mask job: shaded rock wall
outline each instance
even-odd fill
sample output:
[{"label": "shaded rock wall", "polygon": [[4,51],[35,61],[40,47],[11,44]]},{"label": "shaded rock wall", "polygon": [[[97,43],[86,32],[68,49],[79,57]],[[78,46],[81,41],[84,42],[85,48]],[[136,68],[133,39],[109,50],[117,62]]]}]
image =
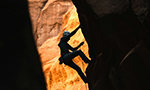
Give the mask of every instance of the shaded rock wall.
[{"label": "shaded rock wall", "polygon": [[145,15],[146,16],[148,12],[147,13],[149,5],[148,0],[121,0],[123,1],[117,0],[104,0],[106,1],[100,0],[86,0],[87,2],[95,13],[100,17],[102,17],[108,14],[113,13],[120,13],[120,14],[126,10],[128,8],[130,8],[137,16],[142,23],[143,19],[145,19]]},{"label": "shaded rock wall", "polygon": [[0,59],[1,63],[0,68],[1,73],[0,82],[0,89],[3,90],[46,90],[46,85],[44,75],[42,71],[41,63],[39,57],[38,53],[36,49],[36,45],[35,45],[33,36],[32,31],[32,27],[29,15],[28,9],[27,0],[9,0],[1,2],[0,6],[1,14],[0,16],[2,17],[0,27]]},{"label": "shaded rock wall", "polygon": [[[78,15],[76,11],[76,9],[73,5],[64,16],[62,24],[63,27],[60,33],[55,37],[49,39],[45,41],[42,45],[38,50],[41,58],[42,63],[43,71],[45,75],[47,84],[47,89],[50,90],[58,90],[56,89],[63,90],[88,90],[87,85],[84,84],[84,83],[76,71],[68,66],[63,64],[61,65],[59,65],[59,61],[58,59],[60,56],[60,50],[58,46],[59,41],[62,36],[63,31],[67,30],[71,32],[72,31],[80,24],[78,17]],[[72,37],[71,38],[69,42],[68,42],[71,46],[76,47],[80,42],[85,41],[84,45],[83,46],[78,49],[80,49],[84,52],[87,57],[88,57],[88,46],[82,34],[81,29]],[[88,64],[85,64],[79,56],[73,59],[73,61],[80,67],[83,72],[85,72],[87,65]]]},{"label": "shaded rock wall", "polygon": [[29,6],[30,14],[32,19],[33,29],[35,40],[38,48],[49,38],[53,37],[58,35],[58,34],[62,28],[62,20],[64,15],[67,11],[72,5],[72,4],[71,0],[46,0],[48,1],[44,0],[28,0],[29,2]]},{"label": "shaded rock wall", "polygon": [[37,32],[36,34],[37,30],[36,32],[37,28],[37,22],[39,18],[41,10],[42,10],[45,5],[47,1],[48,0],[28,0],[28,5],[31,19],[32,23],[32,27],[33,33],[35,40],[36,41],[38,37]]},{"label": "shaded rock wall", "polygon": [[[87,2],[84,0],[72,0],[77,9],[81,25],[82,31],[89,46],[89,54],[92,59],[92,63],[88,66],[86,73],[88,77],[89,89],[92,90],[145,90],[149,90],[150,88],[149,86],[150,82],[150,71],[149,67],[150,61],[150,51],[149,47],[150,43],[149,41],[150,37],[149,38],[150,32],[149,34],[150,27],[149,20],[149,1],[147,0],[123,0],[123,1],[115,0],[114,1],[115,4],[111,5],[111,0],[104,0],[106,1],[98,0],[88,0]],[[128,5],[125,5],[124,1],[128,2]],[[120,7],[122,6],[127,6],[124,8]],[[104,9],[102,10],[98,10],[98,11],[95,9]],[[102,1],[105,4],[101,4]],[[108,6],[110,8],[107,8],[107,4]],[[118,9],[120,9],[119,11],[118,13]],[[102,8],[99,7],[104,7]],[[144,54],[141,53],[146,53]],[[145,83],[142,82],[147,82]]]}]

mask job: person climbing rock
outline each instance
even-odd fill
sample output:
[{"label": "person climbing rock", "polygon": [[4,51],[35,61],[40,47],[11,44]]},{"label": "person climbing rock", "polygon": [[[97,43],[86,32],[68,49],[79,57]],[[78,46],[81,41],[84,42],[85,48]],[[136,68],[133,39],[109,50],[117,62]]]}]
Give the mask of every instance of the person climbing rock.
[{"label": "person climbing rock", "polygon": [[[64,63],[65,64],[76,70],[84,82],[87,83],[87,79],[83,72],[81,71],[80,67],[73,62],[72,59],[79,55],[85,63],[90,63],[90,61],[81,50],[77,50],[78,48],[84,44],[84,42],[81,42],[78,46],[74,48],[70,46],[67,42],[69,41],[71,36],[72,36],[77,32],[80,27],[79,25],[74,31],[70,33],[69,31],[65,31],[63,32],[63,36],[60,41],[58,45],[60,47],[61,53],[61,57],[59,59],[60,62],[58,63],[60,64]],[[73,52],[68,51],[70,50]]]}]

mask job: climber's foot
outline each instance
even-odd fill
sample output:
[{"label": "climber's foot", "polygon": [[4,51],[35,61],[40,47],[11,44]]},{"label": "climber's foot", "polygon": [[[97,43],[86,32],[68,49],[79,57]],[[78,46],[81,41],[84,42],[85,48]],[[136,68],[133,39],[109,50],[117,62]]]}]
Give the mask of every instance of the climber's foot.
[{"label": "climber's foot", "polygon": [[90,64],[91,62],[89,59],[86,63]]}]

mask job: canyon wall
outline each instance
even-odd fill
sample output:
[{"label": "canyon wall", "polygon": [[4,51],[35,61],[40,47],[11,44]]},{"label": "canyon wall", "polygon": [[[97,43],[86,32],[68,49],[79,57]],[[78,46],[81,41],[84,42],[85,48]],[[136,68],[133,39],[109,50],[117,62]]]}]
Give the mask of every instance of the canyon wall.
[{"label": "canyon wall", "polygon": [[[59,61],[58,59],[60,56],[60,50],[58,46],[59,41],[62,36],[63,31],[65,31],[66,30],[71,32],[72,31],[79,26],[80,22],[79,23],[78,15],[74,6],[72,6],[64,16],[62,23],[62,29],[60,33],[56,36],[49,39],[44,42],[41,47],[40,46],[38,50],[41,58],[41,59],[43,70],[45,77],[46,77],[47,87],[48,90],[88,90],[88,86],[84,83],[76,71],[68,66],[63,64],[61,65],[59,65]],[[87,57],[89,57],[88,54],[88,46],[85,40],[83,34],[82,36],[81,28],[80,31],[79,29],[75,35],[71,37],[70,41],[68,42],[71,46],[76,47],[79,43],[83,41],[85,42],[84,45],[79,48],[80,49],[84,52]],[[88,64],[85,64],[79,56],[73,59],[73,61],[80,67],[83,72],[85,72],[87,65]]]},{"label": "canyon wall", "polygon": [[150,31],[150,25],[149,0],[94,0],[72,0],[74,4],[77,8],[78,13],[82,31],[89,46],[89,56],[92,58],[91,63],[87,68],[86,74],[88,78],[89,89],[92,90],[149,90],[150,78],[150,53],[150,49],[149,45],[150,45],[149,39]]},{"label": "canyon wall", "polygon": [[0,32],[0,59],[1,63],[0,68],[1,73],[0,82],[0,89],[3,90],[46,90],[46,84],[43,72],[42,73],[42,68],[39,55],[37,51],[32,32],[32,27],[28,9],[28,5],[27,0],[7,0],[0,3],[0,7],[1,14],[0,16],[2,17],[0,27],[1,27]]},{"label": "canyon wall", "polygon": [[[87,56],[88,54],[92,61],[88,67],[82,61],[78,62],[79,56],[73,60],[81,67],[83,71],[86,71],[87,79],[88,77],[89,90],[150,90],[149,83],[150,85],[150,60],[149,62],[150,56],[150,41],[149,43],[150,35],[150,25],[149,0],[104,0],[106,1],[100,0],[72,0],[73,4],[76,6],[80,22],[81,26],[81,30],[87,42],[85,47],[81,47],[81,48]],[[77,89],[82,90],[87,89],[87,85],[85,85],[76,72],[67,66],[58,64],[59,53],[59,49],[57,45],[64,30],[68,30],[71,31],[79,25],[79,23],[74,23],[73,17],[69,17],[74,14],[70,14],[73,10],[68,12],[64,18],[63,24],[61,27],[60,23],[63,19],[56,18],[62,15],[62,13],[49,16],[48,12],[53,8],[48,9],[51,5],[56,8],[62,6],[59,4],[54,5],[50,3],[55,3],[55,0],[51,1],[47,1],[43,8],[42,8],[38,18],[36,26],[35,33],[38,48],[41,59],[43,69],[47,84],[47,89],[53,90],[60,89],[64,90],[71,89]],[[72,46],[76,45],[83,40],[85,40],[78,35],[74,35],[77,36],[70,39],[77,39],[69,42]],[[60,12],[59,9],[53,9],[51,12],[55,11],[56,12]],[[72,7],[72,4],[68,3],[68,7]],[[89,50],[85,49],[88,44]],[[59,0],[64,4],[64,1]],[[58,19],[53,20],[53,17]],[[67,2],[72,2],[70,1],[65,1]],[[53,22],[49,21],[52,20]],[[56,31],[61,30],[63,31]],[[54,28],[54,30],[51,29]]]},{"label": "canyon wall", "polygon": [[73,4],[72,4],[71,0],[28,0],[29,4],[29,10],[32,22],[33,28],[33,33],[37,46],[38,49],[48,38],[54,37],[58,35],[62,28],[62,20],[64,15],[67,11]]},{"label": "canyon wall", "polygon": [[33,34],[35,41],[36,41],[38,37],[37,32],[37,22],[40,16],[40,13],[43,8],[47,2],[47,0],[28,0],[28,5],[29,9],[28,7],[30,15],[30,16],[32,23],[31,21],[32,25],[32,28]]}]

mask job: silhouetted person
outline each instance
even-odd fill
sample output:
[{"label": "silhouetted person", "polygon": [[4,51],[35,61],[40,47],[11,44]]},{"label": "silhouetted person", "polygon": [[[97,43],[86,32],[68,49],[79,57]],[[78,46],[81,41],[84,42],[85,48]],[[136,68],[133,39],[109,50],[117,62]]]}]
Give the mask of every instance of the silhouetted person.
[{"label": "silhouetted person", "polygon": [[[60,41],[58,45],[60,47],[61,51],[61,57],[59,58],[60,64],[64,63],[65,64],[76,70],[84,82],[87,83],[87,79],[86,77],[81,70],[80,67],[73,62],[72,59],[79,55],[80,55],[80,56],[85,63],[89,63],[90,61],[84,54],[81,50],[77,50],[78,48],[84,44],[84,42],[81,42],[78,46],[74,48],[70,46],[67,42],[69,41],[71,36],[72,36],[76,33],[80,26],[72,32],[71,33],[68,31],[64,31],[63,36]],[[68,51],[70,50],[73,52]]]}]

